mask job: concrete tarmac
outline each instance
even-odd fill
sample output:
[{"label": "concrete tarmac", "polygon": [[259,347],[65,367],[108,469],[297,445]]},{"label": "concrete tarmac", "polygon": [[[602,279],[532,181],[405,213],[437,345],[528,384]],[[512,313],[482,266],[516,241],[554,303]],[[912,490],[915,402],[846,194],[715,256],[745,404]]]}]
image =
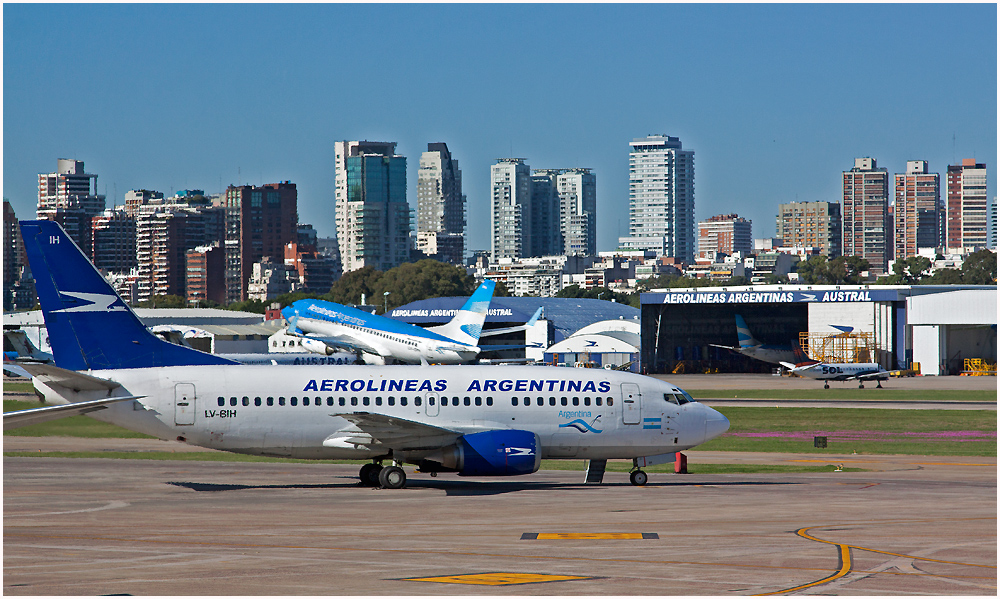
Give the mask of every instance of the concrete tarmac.
[{"label": "concrete tarmac", "polygon": [[[996,459],[911,456],[823,456],[821,460],[870,469],[866,472],[734,475],[652,474],[646,487],[631,486],[625,473],[608,473],[600,486],[582,485],[583,472],[543,471],[526,477],[495,479],[411,474],[406,489],[378,490],[357,485],[356,465],[178,462],[97,459],[4,458],[4,595],[715,595],[787,592],[863,595],[996,595]],[[813,455],[693,452],[688,455],[692,469],[699,461],[799,463],[817,458]],[[90,442],[110,447],[116,440],[99,439]]]}]

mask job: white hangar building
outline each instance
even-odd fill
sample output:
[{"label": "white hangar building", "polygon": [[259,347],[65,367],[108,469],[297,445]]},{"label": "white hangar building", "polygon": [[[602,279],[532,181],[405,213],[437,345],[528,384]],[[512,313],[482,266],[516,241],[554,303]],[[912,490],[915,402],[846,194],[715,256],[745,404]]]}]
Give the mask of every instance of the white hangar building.
[{"label": "white hangar building", "polygon": [[682,362],[688,371],[769,372],[774,365],[752,359],[713,345],[738,346],[734,315],[742,315],[754,337],[765,344],[791,346],[800,342],[802,332],[814,338],[834,337],[847,331],[868,335],[875,345],[869,358],[888,369],[907,368],[919,362],[922,375],[960,374],[966,358],[977,358],[994,365],[997,360],[997,286],[866,285],[769,285],[655,290],[641,295],[641,362],[644,373],[672,373]]}]

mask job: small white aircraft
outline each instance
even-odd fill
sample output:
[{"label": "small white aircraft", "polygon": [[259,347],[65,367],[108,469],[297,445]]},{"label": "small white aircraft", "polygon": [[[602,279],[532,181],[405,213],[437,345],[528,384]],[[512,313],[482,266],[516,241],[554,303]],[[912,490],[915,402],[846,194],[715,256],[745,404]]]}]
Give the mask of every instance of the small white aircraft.
[{"label": "small white aircraft", "polygon": [[792,373],[801,376],[824,381],[824,388],[829,389],[829,381],[840,381],[859,380],[859,388],[863,389],[865,380],[875,380],[878,388],[882,388],[881,381],[886,380],[897,371],[887,371],[878,364],[874,363],[826,363],[813,361],[803,363],[793,364],[786,362],[780,363]]},{"label": "small white aircraft", "polygon": [[588,459],[587,482],[601,482],[607,459],[632,459],[631,483],[641,486],[648,481],[642,466],[673,461],[676,453],[719,436],[729,428],[729,421],[720,413],[691,399],[690,395],[668,382],[626,372],[538,366],[339,366],[251,366],[167,342],[150,333],[56,222],[21,221],[22,238],[32,270],[56,365],[26,364],[38,392],[50,406],[3,414],[4,429],[81,414],[161,438],[238,453],[312,459],[370,459],[358,472],[363,484],[397,489],[405,485],[404,464],[416,464],[425,473],[453,472],[461,476],[500,476],[537,472],[542,458]]}]

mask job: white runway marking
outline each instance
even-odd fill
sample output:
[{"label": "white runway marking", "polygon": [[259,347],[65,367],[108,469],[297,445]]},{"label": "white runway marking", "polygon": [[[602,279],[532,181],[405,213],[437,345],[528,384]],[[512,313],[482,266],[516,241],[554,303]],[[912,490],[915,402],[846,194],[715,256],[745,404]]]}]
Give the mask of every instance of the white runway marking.
[{"label": "white runway marking", "polygon": [[54,512],[50,512],[27,514],[4,514],[4,518],[11,517],[31,517],[81,513],[101,511],[111,509],[115,509],[129,506],[129,503],[122,501],[113,501],[103,506],[78,510]]}]

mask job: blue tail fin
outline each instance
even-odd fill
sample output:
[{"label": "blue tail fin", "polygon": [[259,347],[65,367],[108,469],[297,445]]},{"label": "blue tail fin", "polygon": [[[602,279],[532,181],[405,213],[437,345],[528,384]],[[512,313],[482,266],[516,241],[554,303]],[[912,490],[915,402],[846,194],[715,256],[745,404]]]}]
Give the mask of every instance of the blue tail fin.
[{"label": "blue tail fin", "polygon": [[755,339],[749,329],[745,321],[740,314],[736,314],[735,317],[737,328],[739,346],[744,349],[761,345],[761,342]]},{"label": "blue tail fin", "polygon": [[495,282],[487,278],[470,297],[452,320],[446,324],[434,327],[429,327],[428,330],[437,333],[464,344],[477,345],[482,331],[495,288]]},{"label": "blue tail fin", "polygon": [[149,332],[57,222],[41,220],[20,222],[25,249],[36,284],[37,291],[56,365],[69,370],[112,369],[188,365],[236,364],[230,360],[164,341]]}]

